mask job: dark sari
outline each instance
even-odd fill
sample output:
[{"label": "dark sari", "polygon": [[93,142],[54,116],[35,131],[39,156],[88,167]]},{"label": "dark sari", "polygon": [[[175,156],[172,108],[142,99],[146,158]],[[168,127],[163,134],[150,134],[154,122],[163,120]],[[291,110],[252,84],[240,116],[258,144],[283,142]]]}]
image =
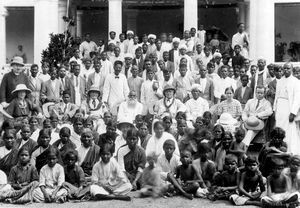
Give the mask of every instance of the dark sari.
[{"label": "dark sari", "polygon": [[18,149],[14,148],[15,149],[12,149],[10,153],[9,153],[2,158],[0,160],[0,169],[4,172],[5,172],[6,175],[9,176],[10,171],[12,167],[16,165],[18,161]]}]

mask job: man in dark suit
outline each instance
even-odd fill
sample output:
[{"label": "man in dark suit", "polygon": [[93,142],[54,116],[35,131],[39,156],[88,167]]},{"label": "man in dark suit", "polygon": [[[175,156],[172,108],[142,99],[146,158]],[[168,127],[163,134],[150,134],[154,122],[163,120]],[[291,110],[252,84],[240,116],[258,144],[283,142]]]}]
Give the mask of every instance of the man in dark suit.
[{"label": "man in dark suit", "polygon": [[165,69],[172,73],[174,76],[175,68],[174,63],[169,60],[169,53],[168,51],[164,51],[163,54],[163,63],[165,67]]},{"label": "man in dark suit", "polygon": [[142,50],[139,46],[135,51],[135,57],[132,61],[132,65],[134,65],[138,66],[139,72],[142,72],[143,71],[144,61],[142,54]]},{"label": "man in dark suit", "polygon": [[201,88],[201,91],[204,93],[200,96],[203,98],[207,100],[210,106],[212,106],[214,103],[214,88],[213,81],[207,77],[207,69],[202,65],[198,65],[199,69],[200,77],[196,78],[195,82],[196,84],[200,84]]},{"label": "man in dark suit", "polygon": [[234,99],[238,100],[241,104],[243,109],[248,100],[252,98],[253,92],[252,94],[253,90],[249,87],[247,86],[249,81],[249,79],[248,75],[244,74],[245,75],[241,75],[240,79],[242,84],[242,86],[236,89],[234,96]]},{"label": "man in dark suit", "polygon": [[79,76],[80,72],[80,65],[74,65],[74,74],[72,74],[70,78],[71,82],[70,93],[71,91],[71,103],[75,103],[78,106],[80,106],[81,102],[82,101],[86,99],[86,91],[87,93],[86,86],[86,82],[84,78]]},{"label": "man in dark suit", "polygon": [[178,46],[179,48],[180,39],[175,37],[174,39],[173,37],[173,50],[172,48],[169,52],[169,60],[174,63],[174,62],[179,55],[179,50]]}]

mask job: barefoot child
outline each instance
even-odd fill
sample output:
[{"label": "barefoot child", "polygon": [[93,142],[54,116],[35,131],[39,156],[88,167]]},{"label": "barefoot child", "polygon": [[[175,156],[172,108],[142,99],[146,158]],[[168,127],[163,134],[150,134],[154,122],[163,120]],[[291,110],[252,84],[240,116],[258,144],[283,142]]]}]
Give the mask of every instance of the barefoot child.
[{"label": "barefoot child", "polygon": [[47,202],[49,203],[54,202],[58,202],[62,203],[66,201],[67,191],[64,187],[63,189],[63,184],[65,181],[65,176],[64,169],[61,165],[57,163],[59,154],[58,150],[52,147],[50,147],[47,156],[47,164],[42,167],[40,171],[39,186],[39,188],[35,189],[33,193],[33,197],[35,202]]},{"label": "barefoot child", "polygon": [[192,163],[192,156],[191,152],[187,150],[183,150],[181,153],[180,162],[181,160],[182,165],[178,166],[176,170],[176,178],[178,182],[182,187],[184,191],[190,194],[196,194],[197,191],[199,187],[203,188],[207,188],[203,181],[202,177],[198,170]]},{"label": "barefoot child", "polygon": [[68,197],[71,199],[81,199],[85,194],[89,192],[89,188],[86,183],[84,171],[83,170],[80,166],[76,165],[76,163],[78,160],[78,156],[76,151],[72,149],[70,149],[65,155],[64,161],[65,161],[64,171],[65,173],[65,182],[63,186],[68,190]]},{"label": "barefoot child", "polygon": [[254,205],[259,206],[261,205],[260,200],[260,198],[262,194],[265,190],[264,179],[262,175],[258,169],[258,163],[255,157],[249,156],[249,157],[245,159],[245,167],[246,171],[241,174],[241,179],[239,185],[239,191],[240,195],[236,194],[232,195],[230,198],[234,203],[236,205]]},{"label": "barefoot child", "polygon": [[128,130],[126,137],[126,145],[120,147],[117,154],[117,158],[118,162],[121,167],[122,170],[128,178],[132,185],[134,191],[140,188],[141,183],[141,176],[146,163],[146,156],[145,151],[141,146],[137,145],[139,137],[138,136],[138,131],[134,128]]},{"label": "barefoot child", "polygon": [[238,167],[241,167],[243,164],[243,160],[247,157],[246,155],[247,147],[243,142],[243,140],[245,136],[245,131],[242,129],[240,128],[236,131],[235,136],[235,141],[232,142],[229,149],[229,152],[237,156],[238,158]]},{"label": "barefoot child", "polygon": [[174,154],[173,154],[175,150],[175,143],[174,141],[169,139],[164,142],[163,147],[164,153],[159,156],[158,159],[157,164],[161,171],[160,173],[161,177],[164,181],[167,181],[174,185],[174,187],[178,190],[180,194],[189,199],[193,199],[193,195],[189,194],[185,191],[184,191],[175,178],[174,175],[176,172],[176,168],[181,165],[180,158],[180,157]]},{"label": "barefoot child", "polygon": [[213,176],[215,175],[216,171],[216,167],[214,162],[208,159],[209,155],[211,152],[211,150],[209,144],[205,143],[199,143],[198,146],[198,153],[200,158],[193,161],[193,164],[198,170],[200,172],[205,184],[206,184],[207,187],[210,187],[213,181]]},{"label": "barefoot child", "polygon": [[117,162],[112,156],[113,155],[113,151],[110,145],[104,145],[104,147],[100,149],[100,160],[93,166],[92,175],[92,184],[90,190],[91,194],[95,200],[114,200],[112,199],[129,201],[132,199],[128,196],[126,196],[132,188],[132,186],[128,179]]},{"label": "barefoot child", "polygon": [[213,201],[222,199],[224,200],[228,200],[231,195],[236,193],[236,192],[238,188],[238,182],[240,177],[240,173],[238,168],[237,167],[237,158],[235,155],[229,154],[230,155],[226,155],[225,160],[224,171],[215,175],[214,178],[213,186],[211,188],[208,198]]},{"label": "barefoot child", "polygon": [[32,197],[32,193],[34,189],[38,186],[38,182],[39,178],[38,173],[36,169],[30,162],[30,152],[27,147],[23,147],[19,150],[18,155],[18,157],[19,161],[17,165],[12,168],[9,175],[9,184],[16,190],[26,189],[29,191],[24,196],[16,200],[13,200],[10,202],[15,203],[27,203],[32,202],[33,198]]},{"label": "barefoot child", "polygon": [[277,157],[273,157],[272,160],[272,164],[273,170],[270,176],[268,176],[267,181],[267,196],[264,196],[261,201],[263,207],[272,207],[281,206],[296,207],[298,203],[298,197],[297,193],[291,193],[291,186],[289,177],[283,174],[282,173],[285,163],[283,159]]}]

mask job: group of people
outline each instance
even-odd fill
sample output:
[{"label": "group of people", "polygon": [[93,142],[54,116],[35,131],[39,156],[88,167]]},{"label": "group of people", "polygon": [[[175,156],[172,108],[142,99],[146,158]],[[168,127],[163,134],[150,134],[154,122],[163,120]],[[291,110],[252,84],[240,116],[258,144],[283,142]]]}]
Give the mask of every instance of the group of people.
[{"label": "group of people", "polygon": [[[117,41],[115,32],[110,32],[108,43],[99,46],[90,40],[90,34],[86,35],[84,40],[74,51],[74,55],[69,61],[58,66],[43,61],[40,72],[38,64],[33,64],[28,72],[23,69],[24,63],[21,57],[16,56],[11,63],[12,70],[2,78],[0,89],[0,110],[2,117],[2,131],[0,143],[0,201],[12,203],[45,202],[64,202],[68,200],[130,200],[129,191],[139,191],[141,197],[171,197],[177,194],[189,199],[197,197],[213,200],[223,199],[229,200],[236,205],[250,204],[266,207],[294,207],[298,205],[300,154],[300,129],[298,114],[300,107],[300,69],[287,62],[282,66],[275,64],[266,65],[266,60],[260,59],[254,64],[247,58],[249,41],[243,24],[239,24],[237,33],[232,38],[232,51],[220,53],[217,35],[207,42],[203,28],[197,32],[195,28],[184,32],[183,40],[163,32],[158,40],[154,34],[143,36],[143,42],[139,44],[139,38],[131,31],[120,35]],[[258,152],[258,158],[254,153],[249,154],[248,149],[256,138],[262,140],[263,146]]]}]

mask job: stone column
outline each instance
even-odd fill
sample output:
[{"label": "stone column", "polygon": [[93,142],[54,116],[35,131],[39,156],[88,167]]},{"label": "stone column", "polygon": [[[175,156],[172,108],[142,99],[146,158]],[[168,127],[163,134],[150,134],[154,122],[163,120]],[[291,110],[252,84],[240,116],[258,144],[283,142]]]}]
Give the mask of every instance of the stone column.
[{"label": "stone column", "polygon": [[76,13],[76,36],[81,37],[82,37],[82,19],[83,11],[81,10],[77,10]]},{"label": "stone column", "polygon": [[39,64],[40,64],[42,51],[47,48],[48,45],[50,40],[50,33],[58,33],[58,0],[39,0],[35,2],[34,11],[34,63]]},{"label": "stone column", "polygon": [[273,0],[264,1],[258,0],[251,0],[250,3],[250,57],[256,61],[257,59],[262,58],[266,59],[267,63],[274,62],[275,53],[274,38],[275,17],[274,13],[274,9],[275,5]]},{"label": "stone column", "polygon": [[[108,33],[111,31],[115,31],[116,33],[116,37],[119,37],[119,34],[122,33],[122,0],[109,0],[108,3],[108,11],[109,15],[108,19],[109,19]],[[109,33],[108,36],[109,38]]]},{"label": "stone column", "polygon": [[5,7],[1,5],[0,6],[0,40],[0,70],[6,63],[6,17],[8,14],[8,13]]},{"label": "stone column", "polygon": [[195,30],[198,30],[198,0],[184,0],[184,30],[189,30],[193,27],[197,29]]},{"label": "stone column", "polygon": [[82,35],[82,19],[83,11],[81,10],[77,10],[76,13],[76,35],[77,37],[81,37]]},{"label": "stone column", "polygon": [[64,18],[62,17],[67,15],[67,1],[65,0],[59,0],[58,9],[58,31],[59,33],[63,33],[65,31],[66,27],[66,22],[62,19]]}]

